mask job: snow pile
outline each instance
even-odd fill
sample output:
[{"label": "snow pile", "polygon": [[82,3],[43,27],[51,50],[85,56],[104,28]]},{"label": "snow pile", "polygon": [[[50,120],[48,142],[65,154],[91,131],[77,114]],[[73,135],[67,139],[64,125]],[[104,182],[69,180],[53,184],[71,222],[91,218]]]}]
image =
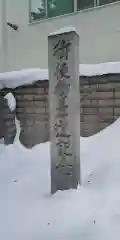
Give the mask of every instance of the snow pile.
[{"label": "snow pile", "polygon": [[4,98],[7,99],[8,106],[12,113],[16,108],[16,101],[12,93],[7,93],[9,94],[6,94]]},{"label": "snow pile", "polygon": [[50,164],[49,143],[41,144],[35,147],[31,151],[21,147],[20,144],[15,144],[4,148],[0,155],[0,239],[3,240],[37,240],[41,239],[48,240],[62,240],[111,240],[120,238],[120,193],[119,189],[120,183],[120,149],[119,145],[120,139],[120,118],[115,123],[94,136],[87,138],[81,138],[81,161],[82,185],[77,191],[73,190],[58,192],[54,195],[50,197]]},{"label": "snow pile", "polygon": [[[30,84],[34,83],[34,82],[39,80],[43,81],[44,80],[48,80],[48,69],[30,68],[32,69],[24,69],[17,71],[8,72],[4,73],[0,73],[0,89],[7,87],[8,88],[15,88],[19,86]],[[120,74],[120,62],[107,62],[109,63],[91,64],[80,64],[79,67],[79,72],[80,76],[93,76],[107,74]]]},{"label": "snow pile", "polygon": [[21,130],[20,126],[20,122],[15,115],[15,122],[16,128],[17,132],[16,130],[16,135],[14,139],[14,144],[15,146],[19,146],[19,148],[24,149],[26,148],[21,144],[19,139]]},{"label": "snow pile", "polygon": [[49,34],[49,36],[58,35],[59,33],[59,35],[64,33],[75,32],[76,32],[76,29],[72,26],[67,26],[69,27],[65,27],[61,28],[58,30],[54,32]]},{"label": "snow pile", "polygon": [[120,62],[105,62],[107,63],[93,64],[80,64],[79,67],[79,71],[81,76],[95,76],[99,75],[98,76],[106,74],[120,74]]},{"label": "snow pile", "polygon": [[48,70],[36,68],[30,69],[23,69],[18,71],[14,71],[10,72],[0,73],[0,88],[6,88],[4,87],[11,88],[15,88],[19,86],[30,84],[31,84],[36,81],[41,80],[48,80]]},{"label": "snow pile", "polygon": [[[16,100],[12,93],[10,92],[7,94],[6,94],[4,98],[7,99],[8,106],[11,112],[15,111],[16,107]],[[14,145],[16,145],[22,148],[23,150],[24,148],[21,144],[19,138],[21,130],[20,127],[20,122],[17,118],[15,115],[16,134],[14,141]],[[1,141],[0,144],[5,143]]]}]

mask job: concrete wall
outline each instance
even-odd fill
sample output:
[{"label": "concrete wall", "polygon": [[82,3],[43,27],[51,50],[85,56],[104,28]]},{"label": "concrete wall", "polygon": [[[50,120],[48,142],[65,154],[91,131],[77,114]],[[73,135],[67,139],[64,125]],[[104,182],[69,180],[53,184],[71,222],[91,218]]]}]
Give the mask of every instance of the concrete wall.
[{"label": "concrete wall", "polygon": [[99,76],[91,77],[93,78],[85,77],[81,82],[81,135],[84,136],[89,136],[97,133],[105,128],[111,124],[119,117],[120,117],[120,80],[119,75],[104,75],[100,77]]},{"label": "concrete wall", "polygon": [[0,140],[4,135],[5,128],[4,121],[4,98],[2,93],[0,90]]},{"label": "concrete wall", "polygon": [[[17,118],[20,122],[20,127],[21,131],[20,136],[20,140],[23,145],[29,148],[30,148],[35,145],[49,140],[49,116],[48,95],[48,81],[40,81],[30,85],[24,86],[19,87],[15,89],[11,89],[5,90],[5,93],[10,92],[13,94],[16,100],[16,110],[12,113],[8,107],[7,103],[8,102],[4,100],[4,115],[3,115],[5,127],[4,132],[5,144],[12,144],[14,140],[16,133],[15,116],[17,116]],[[0,128],[1,130],[1,125]]]},{"label": "concrete wall", "polygon": [[42,81],[34,84],[23,87],[20,87],[14,90],[14,95],[16,99],[16,107],[17,105],[16,111],[16,115],[18,119],[20,122],[21,132],[20,136],[20,140],[24,146],[29,147],[31,147],[37,144],[48,141],[49,139],[49,115],[48,94],[48,81]]},{"label": "concrete wall", "polygon": [[19,30],[17,33],[8,27],[7,36],[8,34],[8,70],[12,70],[33,67],[48,68],[48,59],[47,37],[49,33],[61,27],[69,25],[73,25],[76,29],[80,36],[80,63],[97,63],[109,61],[120,61],[120,49],[119,45],[120,41],[120,2],[118,2],[89,10],[79,12],[75,14],[62,17],[55,18],[32,24],[28,24],[29,18],[29,0],[7,0],[7,20],[19,26]]},{"label": "concrete wall", "polygon": [[[4,116],[5,132],[4,130],[5,143],[8,144],[13,142],[16,131],[15,126],[15,113],[20,122],[21,128],[20,140],[24,146],[29,148],[35,145],[49,140],[49,110],[48,93],[49,81],[39,81],[34,84],[22,87],[19,87],[13,90],[7,90],[12,91],[16,99],[16,112],[11,113],[6,105],[5,106]],[[120,74],[116,75],[107,75],[92,77],[81,77],[81,84],[80,88],[81,94],[81,136],[89,136],[94,134],[98,132],[108,126],[116,120],[120,115]]]}]

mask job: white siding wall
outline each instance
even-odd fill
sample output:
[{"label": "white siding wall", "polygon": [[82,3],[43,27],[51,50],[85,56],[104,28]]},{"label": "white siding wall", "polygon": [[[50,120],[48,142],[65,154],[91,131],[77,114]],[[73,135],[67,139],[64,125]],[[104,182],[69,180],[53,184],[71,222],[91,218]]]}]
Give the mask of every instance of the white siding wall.
[{"label": "white siding wall", "polygon": [[17,33],[8,27],[8,70],[12,70],[24,68],[35,67],[47,68],[47,37],[49,33],[64,26],[74,26],[80,35],[80,63],[97,63],[109,61],[120,61],[120,2],[90,10],[80,12],[76,14],[71,15],[52,19],[37,23],[32,24],[28,24],[29,16],[29,7],[28,0],[7,0],[7,20],[19,26],[19,30]]}]

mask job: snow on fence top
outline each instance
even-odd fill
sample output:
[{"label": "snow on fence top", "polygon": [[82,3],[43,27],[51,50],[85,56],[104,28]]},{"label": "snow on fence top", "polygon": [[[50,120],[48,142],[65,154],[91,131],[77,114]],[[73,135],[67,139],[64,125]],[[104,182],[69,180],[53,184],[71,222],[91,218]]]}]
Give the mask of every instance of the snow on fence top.
[{"label": "snow on fence top", "polygon": [[[36,81],[41,80],[48,80],[48,69],[30,68],[32,69],[23,69],[18,71],[14,71],[10,72],[0,73],[0,89],[5,88],[15,88],[19,86],[30,84],[31,84]],[[80,64],[79,67],[79,72],[80,76],[94,76],[108,74],[119,74],[120,72],[120,62],[107,62],[109,63],[91,64]]]}]

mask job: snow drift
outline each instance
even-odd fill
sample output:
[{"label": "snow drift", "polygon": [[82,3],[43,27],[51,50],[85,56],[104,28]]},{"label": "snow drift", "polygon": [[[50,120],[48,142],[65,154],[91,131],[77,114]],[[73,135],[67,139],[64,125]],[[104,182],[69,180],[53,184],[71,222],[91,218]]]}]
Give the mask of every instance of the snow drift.
[{"label": "snow drift", "polygon": [[[16,118],[17,134],[13,145],[8,146],[0,145],[0,240],[43,240],[75,240],[111,240],[120,238],[120,195],[119,191],[120,181],[120,149],[119,145],[120,139],[120,119],[96,135],[86,138],[80,138],[81,171],[82,175],[82,186],[77,190],[61,191],[52,196],[50,194],[50,142],[41,144],[29,150],[23,147],[19,142],[20,124]],[[0,86],[14,87],[24,83],[24,84],[37,79],[40,80],[39,69],[35,79],[33,76],[29,78],[29,74],[23,79],[24,73],[24,69],[21,75],[16,73],[7,73],[0,76]],[[89,67],[89,74],[120,73],[120,63],[113,63],[106,65],[107,66],[100,65],[93,68]],[[8,105],[12,112],[15,108],[16,104],[11,94],[6,96],[8,101]],[[84,73],[88,74],[88,68],[83,67]],[[21,78],[24,82],[19,82]]]},{"label": "snow drift", "polygon": [[50,239],[54,240],[58,239],[71,240],[77,240],[81,239],[86,240],[111,240],[120,238],[120,195],[119,191],[120,179],[120,149],[119,145],[120,139],[119,135],[120,123],[120,118],[115,123],[94,136],[80,139],[81,145],[81,162],[82,184],[77,191],[73,190],[58,192],[52,196],[50,194],[50,164],[49,143],[41,144],[35,147],[31,150],[28,150],[21,146],[18,139],[14,144],[8,147],[4,146],[0,152],[0,239],[3,240],[34,240],[42,239],[46,240]]}]

